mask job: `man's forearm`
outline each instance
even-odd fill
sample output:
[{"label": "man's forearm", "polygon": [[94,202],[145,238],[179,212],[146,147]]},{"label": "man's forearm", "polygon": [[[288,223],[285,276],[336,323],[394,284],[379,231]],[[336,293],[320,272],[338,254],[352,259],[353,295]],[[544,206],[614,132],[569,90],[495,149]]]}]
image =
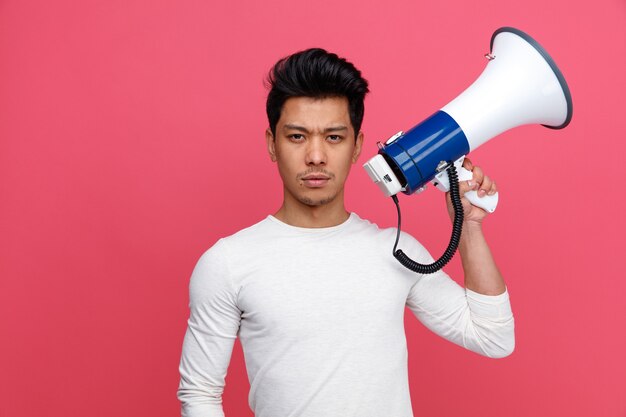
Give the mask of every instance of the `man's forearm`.
[{"label": "man's forearm", "polygon": [[464,224],[459,247],[465,278],[465,287],[475,292],[487,295],[498,295],[503,293],[506,288],[503,278],[498,269],[488,245],[486,241],[480,224],[472,223]]}]

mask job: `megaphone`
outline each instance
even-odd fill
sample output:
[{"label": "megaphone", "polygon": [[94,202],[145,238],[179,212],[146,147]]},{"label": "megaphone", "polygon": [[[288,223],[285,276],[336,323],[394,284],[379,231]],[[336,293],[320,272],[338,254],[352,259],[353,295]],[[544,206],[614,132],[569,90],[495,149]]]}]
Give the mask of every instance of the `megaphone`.
[{"label": "megaphone", "polygon": [[[570,91],[564,77],[552,58],[532,37],[517,28],[503,27],[493,33],[490,44],[490,53],[484,55],[489,61],[483,72],[475,82],[461,94],[434,114],[406,132],[399,132],[380,146],[378,154],[363,165],[369,176],[388,197],[402,192],[408,195],[422,191],[429,180],[438,188],[448,192],[449,185],[445,171],[450,164],[454,164],[459,172],[459,180],[470,179],[472,174],[461,166],[464,157],[471,151],[503,132],[521,125],[538,124],[554,129],[561,129],[568,125],[572,116],[572,101]],[[474,190],[464,195],[474,204],[492,213],[496,208],[498,195],[478,197]]]},{"label": "megaphone", "polygon": [[[378,154],[365,163],[364,167],[370,177],[386,195],[392,197],[398,208],[398,233],[393,250],[394,256],[407,268],[420,273],[432,273],[442,268],[453,256],[460,239],[463,216],[457,181],[472,179],[472,173],[462,167],[463,160],[468,153],[503,132],[521,125],[538,124],[554,129],[562,129],[568,125],[572,117],[572,100],[568,85],[553,59],[532,37],[517,28],[503,27],[493,33],[490,44],[490,52],[484,56],[490,61],[479,78],[461,94],[434,114],[406,132],[399,132],[380,145]],[[418,264],[409,258],[400,250],[396,250],[400,233],[400,210],[396,194],[402,192],[408,195],[422,191],[429,181],[442,191],[451,191],[452,201],[455,211],[452,236],[448,247],[440,259],[429,265]],[[490,212],[494,212],[498,202],[498,194],[479,197],[476,191],[469,191],[464,195],[472,204]]]}]

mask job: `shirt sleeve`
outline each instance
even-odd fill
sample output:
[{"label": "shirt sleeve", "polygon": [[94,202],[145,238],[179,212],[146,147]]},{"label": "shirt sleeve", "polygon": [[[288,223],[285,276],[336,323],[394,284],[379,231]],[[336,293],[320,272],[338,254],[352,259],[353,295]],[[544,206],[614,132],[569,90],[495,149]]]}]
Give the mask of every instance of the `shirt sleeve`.
[{"label": "shirt sleeve", "polygon": [[[454,343],[479,354],[489,357],[498,358],[508,356],[513,352],[515,343],[514,330],[514,320],[508,292],[493,296],[480,294],[460,286],[443,271],[439,271],[433,274],[421,275],[411,288],[407,301],[407,306],[422,323],[433,332]],[[434,261],[430,254],[412,237],[405,235],[404,247],[410,248],[410,256],[422,263],[430,263]]]},{"label": "shirt sleeve", "polygon": [[179,370],[181,377],[177,395],[181,403],[182,417],[223,417],[222,398],[226,375],[234,343],[240,326],[241,312],[237,306],[237,294],[229,276],[225,243],[219,240],[212,248],[202,255],[193,272],[190,281],[190,314],[187,330],[184,339]]}]

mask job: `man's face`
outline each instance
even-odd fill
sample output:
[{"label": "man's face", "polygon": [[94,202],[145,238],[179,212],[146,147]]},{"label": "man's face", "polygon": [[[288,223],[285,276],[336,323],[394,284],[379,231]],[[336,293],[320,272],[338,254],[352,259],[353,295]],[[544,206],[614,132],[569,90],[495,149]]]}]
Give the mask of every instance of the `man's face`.
[{"label": "man's face", "polygon": [[335,201],[338,196],[343,204],[343,187],[352,164],[356,162],[360,153],[363,139],[362,132],[356,138],[350,119],[347,99],[343,97],[316,99],[304,97],[295,97],[287,100],[284,104],[277,124],[275,137],[268,128],[266,135],[267,145],[271,159],[276,162],[284,185],[285,203],[296,202],[309,206],[320,206]]}]

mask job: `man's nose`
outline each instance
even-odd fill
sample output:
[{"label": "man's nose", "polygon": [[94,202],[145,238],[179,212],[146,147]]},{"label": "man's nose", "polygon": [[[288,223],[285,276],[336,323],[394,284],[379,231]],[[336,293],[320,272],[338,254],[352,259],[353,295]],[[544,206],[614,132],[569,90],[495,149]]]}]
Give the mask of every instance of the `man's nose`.
[{"label": "man's nose", "polygon": [[314,138],[309,141],[307,149],[306,160],[306,165],[325,165],[327,156],[326,151],[323,140],[324,139]]}]

